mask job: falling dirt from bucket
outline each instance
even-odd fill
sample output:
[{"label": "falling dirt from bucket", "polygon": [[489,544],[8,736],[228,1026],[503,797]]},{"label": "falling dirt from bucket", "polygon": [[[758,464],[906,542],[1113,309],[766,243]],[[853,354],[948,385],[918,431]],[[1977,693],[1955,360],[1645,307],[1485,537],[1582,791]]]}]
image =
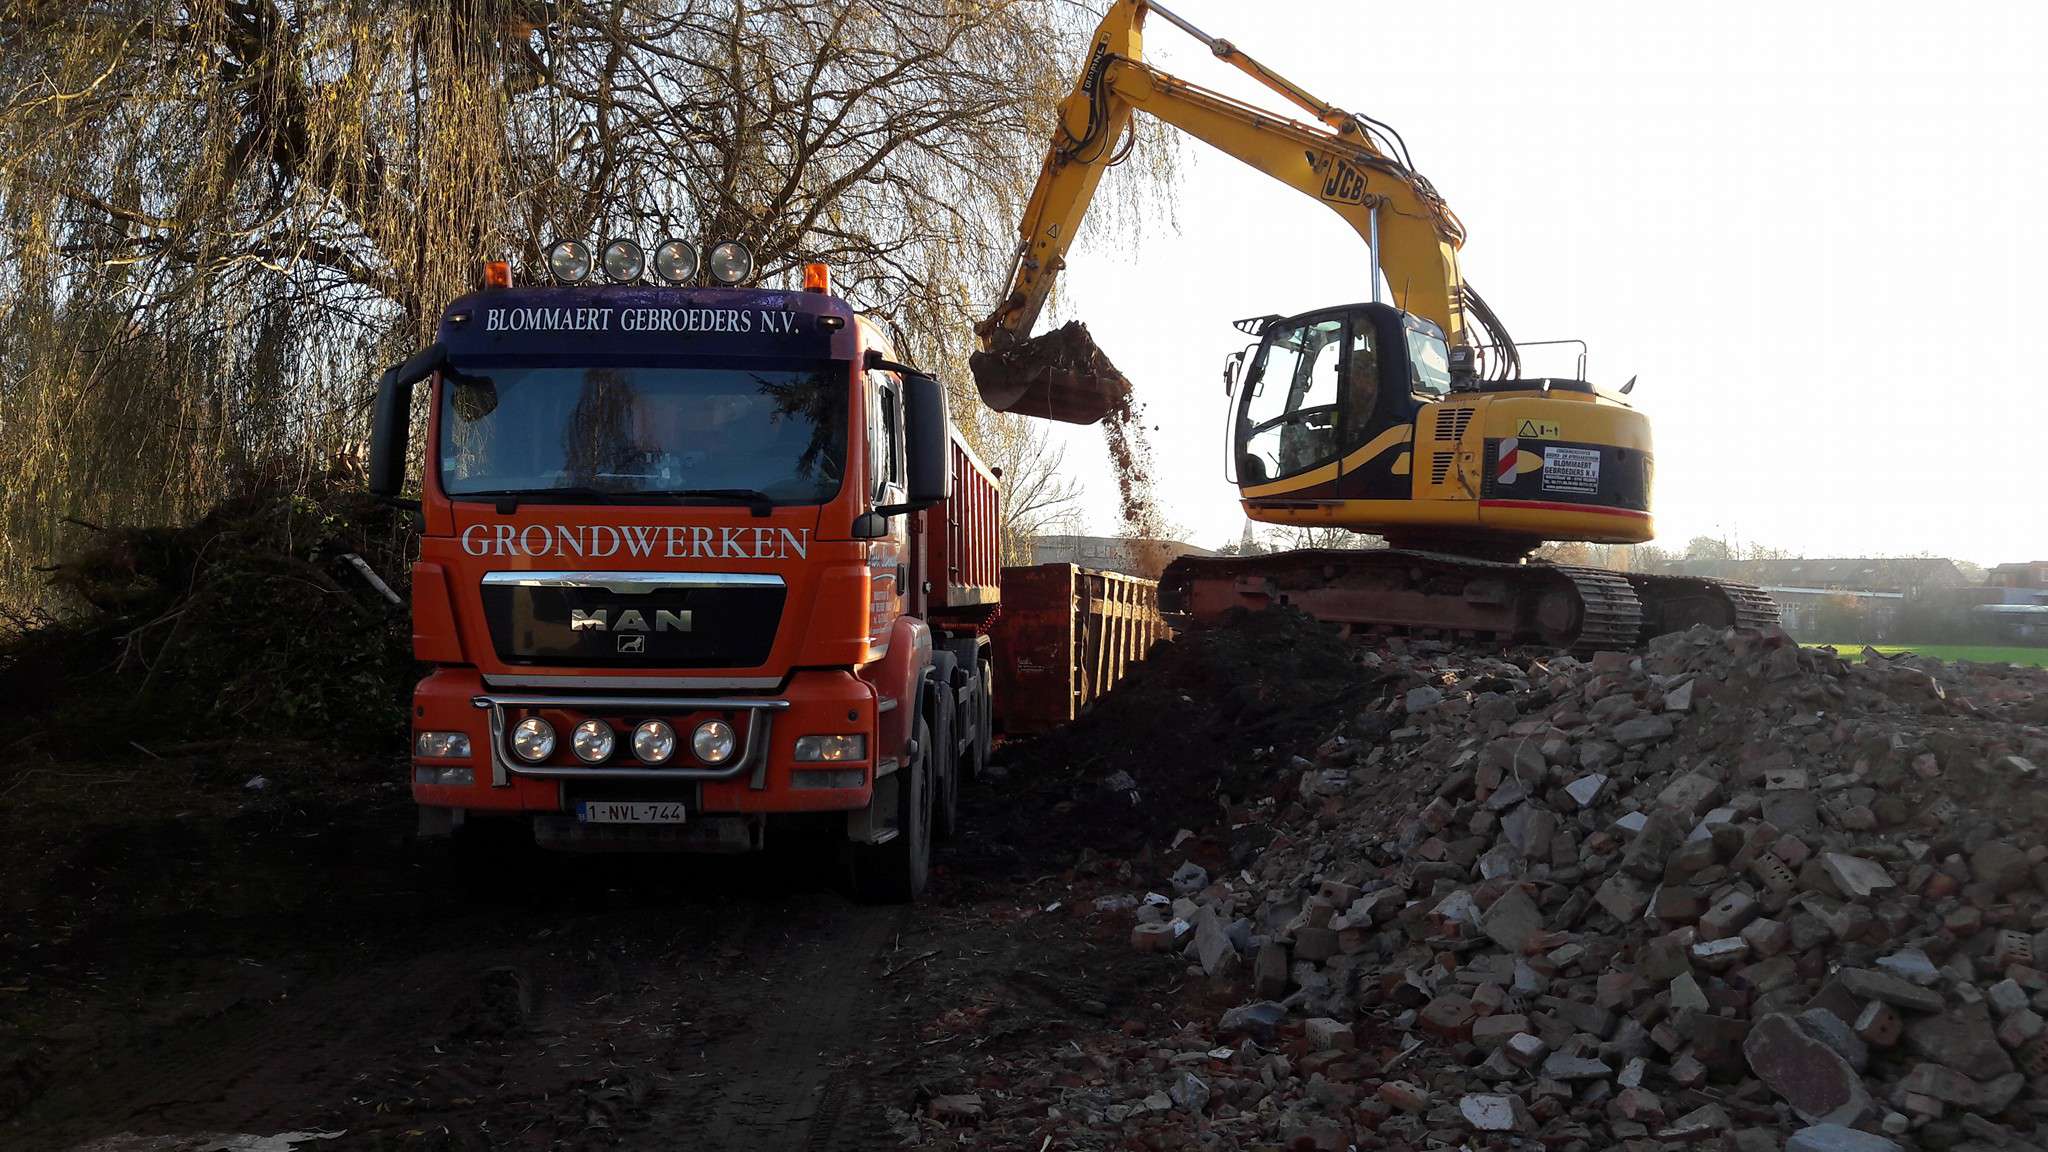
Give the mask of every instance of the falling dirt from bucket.
[{"label": "falling dirt from bucket", "polygon": [[1117,480],[1120,532],[1130,543],[1132,574],[1157,579],[1172,557],[1166,546],[1167,524],[1156,498],[1152,473],[1152,451],[1143,421],[1143,411],[1126,390],[1120,403],[1103,418],[1103,429],[1112,467]]}]

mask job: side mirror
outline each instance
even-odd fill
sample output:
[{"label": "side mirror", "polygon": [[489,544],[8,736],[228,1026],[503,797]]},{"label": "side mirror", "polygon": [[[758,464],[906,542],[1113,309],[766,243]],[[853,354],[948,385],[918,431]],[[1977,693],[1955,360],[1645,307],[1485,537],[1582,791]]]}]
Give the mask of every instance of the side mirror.
[{"label": "side mirror", "polygon": [[1236,385],[1243,365],[1244,357],[1244,351],[1237,351],[1228,355],[1224,364],[1223,375],[1226,395],[1232,392]]},{"label": "side mirror", "polygon": [[919,510],[943,503],[951,496],[951,449],[946,390],[938,379],[923,373],[904,376],[905,386],[907,474],[907,510]]},{"label": "side mirror", "polygon": [[372,494],[386,500],[397,499],[404,486],[408,450],[413,386],[446,365],[446,350],[437,342],[402,363],[387,370],[379,380],[374,404],[369,467],[369,488]]}]

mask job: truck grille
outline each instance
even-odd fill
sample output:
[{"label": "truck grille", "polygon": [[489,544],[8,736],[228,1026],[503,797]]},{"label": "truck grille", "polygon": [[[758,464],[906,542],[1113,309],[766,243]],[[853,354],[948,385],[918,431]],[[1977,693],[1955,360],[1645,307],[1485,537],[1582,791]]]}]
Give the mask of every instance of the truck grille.
[{"label": "truck grille", "polygon": [[563,573],[493,573],[486,576],[481,591],[485,617],[498,658],[508,664],[628,668],[754,668],[766,662],[775,638],[787,591],[779,577],[723,574]]}]

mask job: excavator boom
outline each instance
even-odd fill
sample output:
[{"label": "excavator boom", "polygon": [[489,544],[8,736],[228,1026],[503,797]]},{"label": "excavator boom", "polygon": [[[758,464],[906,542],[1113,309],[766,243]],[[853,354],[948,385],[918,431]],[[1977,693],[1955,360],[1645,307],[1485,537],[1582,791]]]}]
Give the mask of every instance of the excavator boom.
[{"label": "excavator boom", "polygon": [[[1427,181],[1381,147],[1369,122],[1318,99],[1219,38],[1210,37],[1150,0],[1118,0],[1098,26],[1077,88],[1060,106],[1059,123],[1020,226],[1020,240],[1004,299],[976,329],[981,345],[971,364],[983,400],[994,409],[1083,424],[1094,422],[1128,404],[1129,384],[1077,323],[1035,339],[1029,338],[1105,171],[1120,160],[1133,113],[1142,111],[1323,202],[1361,234],[1381,271],[1405,310],[1436,323],[1454,349],[1469,345],[1456,253],[1464,238],[1463,226]],[[1262,84],[1318,119],[1314,124],[1292,120],[1187,82],[1141,62],[1141,27],[1147,10],[1156,11]]]}]

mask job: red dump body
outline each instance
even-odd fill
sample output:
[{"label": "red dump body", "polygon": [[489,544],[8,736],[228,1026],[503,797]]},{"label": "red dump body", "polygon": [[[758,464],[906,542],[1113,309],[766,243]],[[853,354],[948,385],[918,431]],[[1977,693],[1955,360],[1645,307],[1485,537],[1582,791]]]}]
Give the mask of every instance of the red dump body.
[{"label": "red dump body", "polygon": [[1066,563],[1003,569],[1004,608],[993,634],[996,695],[1001,702],[995,726],[1010,735],[1048,732],[1076,719],[1115,684],[1168,633],[1157,609],[1157,582],[1112,572],[1084,569]]},{"label": "red dump body", "polygon": [[986,625],[1001,597],[1000,538],[1000,494],[994,476],[955,430],[951,446],[952,495],[944,505],[922,512],[916,544],[919,554],[917,570],[930,597],[929,614],[979,629]]}]

